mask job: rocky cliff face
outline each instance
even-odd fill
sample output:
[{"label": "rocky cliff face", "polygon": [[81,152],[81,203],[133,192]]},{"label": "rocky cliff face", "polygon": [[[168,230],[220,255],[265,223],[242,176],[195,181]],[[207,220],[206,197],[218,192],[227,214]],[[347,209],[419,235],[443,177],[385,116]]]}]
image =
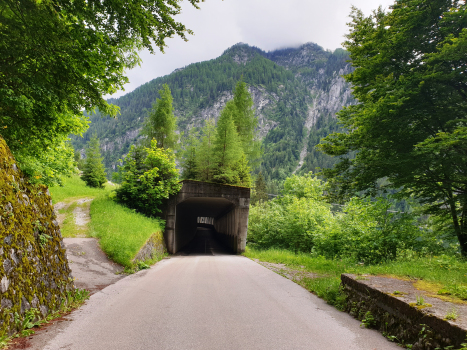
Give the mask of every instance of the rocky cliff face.
[{"label": "rocky cliff face", "polygon": [[48,189],[44,186],[36,186],[29,184],[17,167],[14,159],[4,140],[0,136],[0,290],[1,294],[0,321],[0,334],[10,334],[16,330],[28,313],[34,316],[41,315],[45,317],[51,312],[58,309],[62,302],[67,302],[67,293],[73,290],[74,286],[59,226],[57,222]]}]

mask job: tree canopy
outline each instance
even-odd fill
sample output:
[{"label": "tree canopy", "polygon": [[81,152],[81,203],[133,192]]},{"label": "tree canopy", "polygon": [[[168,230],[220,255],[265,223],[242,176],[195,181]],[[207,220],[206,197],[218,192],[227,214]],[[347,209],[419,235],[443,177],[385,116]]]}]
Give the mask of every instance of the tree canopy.
[{"label": "tree canopy", "polygon": [[156,216],[162,212],[162,204],[170,195],[178,193],[181,188],[181,184],[178,180],[178,171],[175,165],[175,158],[172,151],[157,147],[157,141],[152,139],[150,147],[138,146],[132,146],[128,154],[123,161],[123,166],[119,167],[119,174],[122,181],[121,185],[116,190],[116,199],[123,204],[148,216]]},{"label": "tree canopy", "polygon": [[177,125],[177,121],[174,115],[172,104],[173,100],[169,86],[165,83],[160,91],[159,90],[160,99],[156,99],[156,101],[153,105],[146,120],[142,133],[147,137],[148,145],[152,139],[156,139],[158,147],[175,149],[177,148],[178,136],[176,133]]},{"label": "tree canopy", "polygon": [[[128,80],[124,74],[126,70],[139,63],[138,50],[145,48],[152,52],[154,45],[163,51],[166,38],[177,35],[186,40],[186,34],[191,32],[182,24],[175,21],[173,17],[181,11],[179,0],[119,1],[19,0],[5,0],[0,3],[0,91],[0,132],[19,161],[28,157],[34,157],[50,149],[57,148],[65,136],[82,133],[88,124],[82,113],[83,109],[91,111],[97,108],[105,114],[116,116],[118,108],[107,103],[103,97],[120,89]],[[196,7],[200,0],[188,0]]]},{"label": "tree canopy", "polygon": [[[336,193],[343,194],[358,191],[374,194],[378,190],[377,179],[388,178],[386,187],[401,188],[401,195],[414,195],[426,204],[426,212],[449,216],[460,244],[462,254],[467,257],[467,142],[467,28],[467,8],[465,2],[454,0],[398,0],[391,7],[391,11],[385,12],[380,8],[367,17],[354,7],[351,14],[350,32],[344,45],[350,54],[355,71],[344,77],[353,85],[353,94],[359,102],[342,110],[338,115],[339,120],[347,131],[333,134],[325,138],[320,147],[328,154],[340,157],[339,164],[324,173],[332,179]],[[356,157],[351,159],[346,155],[356,150]]]},{"label": "tree canopy", "polygon": [[103,159],[100,152],[100,144],[98,139],[94,134],[89,142],[86,151],[86,158],[84,163],[83,172],[81,178],[89,187],[102,188],[107,181],[105,170],[103,163]]}]

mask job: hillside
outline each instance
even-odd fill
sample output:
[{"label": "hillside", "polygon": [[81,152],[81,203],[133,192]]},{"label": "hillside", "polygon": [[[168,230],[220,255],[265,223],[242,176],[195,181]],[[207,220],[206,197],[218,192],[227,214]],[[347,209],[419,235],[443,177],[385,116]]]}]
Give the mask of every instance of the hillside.
[{"label": "hillside", "polygon": [[117,162],[128,150],[130,145],[135,142],[148,110],[158,96],[158,91],[165,82],[170,86],[174,100],[174,106],[180,131],[185,133],[195,126],[202,126],[205,119],[218,117],[221,110],[227,101],[232,98],[232,91],[237,81],[243,76],[244,81],[249,84],[259,122],[259,133],[264,145],[264,153],[261,168],[267,179],[283,180],[288,175],[295,171],[303,172],[331,165],[334,161],[329,157],[315,151],[314,147],[320,138],[337,129],[334,115],[342,106],[351,103],[350,90],[340,75],[350,71],[347,53],[340,49],[332,53],[312,43],[299,47],[268,52],[243,44],[238,44],[228,49],[218,58],[208,61],[193,64],[176,70],[169,75],[152,80],[124,96],[109,101],[119,106],[121,113],[117,119],[102,116],[98,113],[91,116],[91,126],[83,138],[74,138],[73,142],[75,149],[83,149],[91,134],[95,133],[99,137],[106,166],[109,172],[115,171]]}]

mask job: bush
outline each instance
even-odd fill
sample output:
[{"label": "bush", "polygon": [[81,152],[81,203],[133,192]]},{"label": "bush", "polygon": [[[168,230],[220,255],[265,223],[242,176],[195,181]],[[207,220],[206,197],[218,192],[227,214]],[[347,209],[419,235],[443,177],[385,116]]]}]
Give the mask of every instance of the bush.
[{"label": "bush", "polygon": [[390,211],[391,202],[383,197],[375,200],[358,198],[352,198],[344,207],[342,213],[333,214],[323,196],[324,183],[310,174],[303,176],[293,176],[284,182],[283,196],[268,202],[259,204],[250,208],[248,235],[248,241],[251,246],[259,248],[278,248],[310,253],[328,258],[342,258],[356,262],[375,263],[394,260],[410,251],[421,255],[440,251],[440,247],[433,235],[420,227],[417,215],[410,213],[403,213]]},{"label": "bush", "polygon": [[323,234],[328,231],[333,223],[333,217],[328,204],[321,200],[323,192],[323,183],[311,174],[304,176],[293,176],[285,181],[283,192],[285,196],[251,207],[249,219],[248,237],[249,243],[261,248],[267,248],[272,247],[290,249],[294,251],[311,252],[314,245],[314,236],[319,233]]},{"label": "bush", "polygon": [[373,201],[369,199],[353,198],[344,206],[343,212],[335,216],[336,221],[332,231],[322,234],[315,235],[315,251],[329,258],[338,257],[351,259],[359,262],[370,263],[393,260],[397,258],[398,252],[408,249],[419,250],[425,245],[424,231],[419,228],[416,216],[410,213],[401,213],[389,211],[391,204],[387,199],[381,198]]},{"label": "bush", "polygon": [[160,213],[163,200],[176,193],[180,190],[181,185],[178,181],[178,172],[175,166],[174,153],[169,149],[158,148],[156,140],[152,140],[149,148],[140,146],[136,147],[132,146],[128,154],[125,159],[125,164],[119,170],[119,176],[122,181],[121,185],[116,191],[116,200],[126,206],[144,214],[153,217]]}]

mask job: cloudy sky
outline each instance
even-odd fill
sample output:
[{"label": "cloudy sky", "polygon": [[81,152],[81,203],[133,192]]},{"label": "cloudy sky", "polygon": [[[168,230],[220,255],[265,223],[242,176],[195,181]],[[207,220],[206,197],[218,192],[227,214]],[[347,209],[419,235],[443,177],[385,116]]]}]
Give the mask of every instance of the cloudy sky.
[{"label": "cloudy sky", "polygon": [[182,4],[182,13],[175,18],[194,31],[194,35],[188,37],[188,42],[175,38],[168,39],[165,54],[158,52],[154,55],[144,52],[140,53],[143,63],[138,67],[127,72],[130,82],[125,87],[125,91],[119,91],[111,97],[118,97],[155,78],[169,74],[175,69],[197,62],[213,59],[219,56],[228,48],[236,43],[243,42],[267,51],[288,47],[295,47],[308,42],[314,42],[326,49],[334,50],[342,45],[344,34],[348,32],[346,24],[349,20],[350,6],[354,5],[366,14],[381,5],[386,9],[395,0],[222,0],[207,0],[200,4],[200,10],[195,9],[185,0]]}]

